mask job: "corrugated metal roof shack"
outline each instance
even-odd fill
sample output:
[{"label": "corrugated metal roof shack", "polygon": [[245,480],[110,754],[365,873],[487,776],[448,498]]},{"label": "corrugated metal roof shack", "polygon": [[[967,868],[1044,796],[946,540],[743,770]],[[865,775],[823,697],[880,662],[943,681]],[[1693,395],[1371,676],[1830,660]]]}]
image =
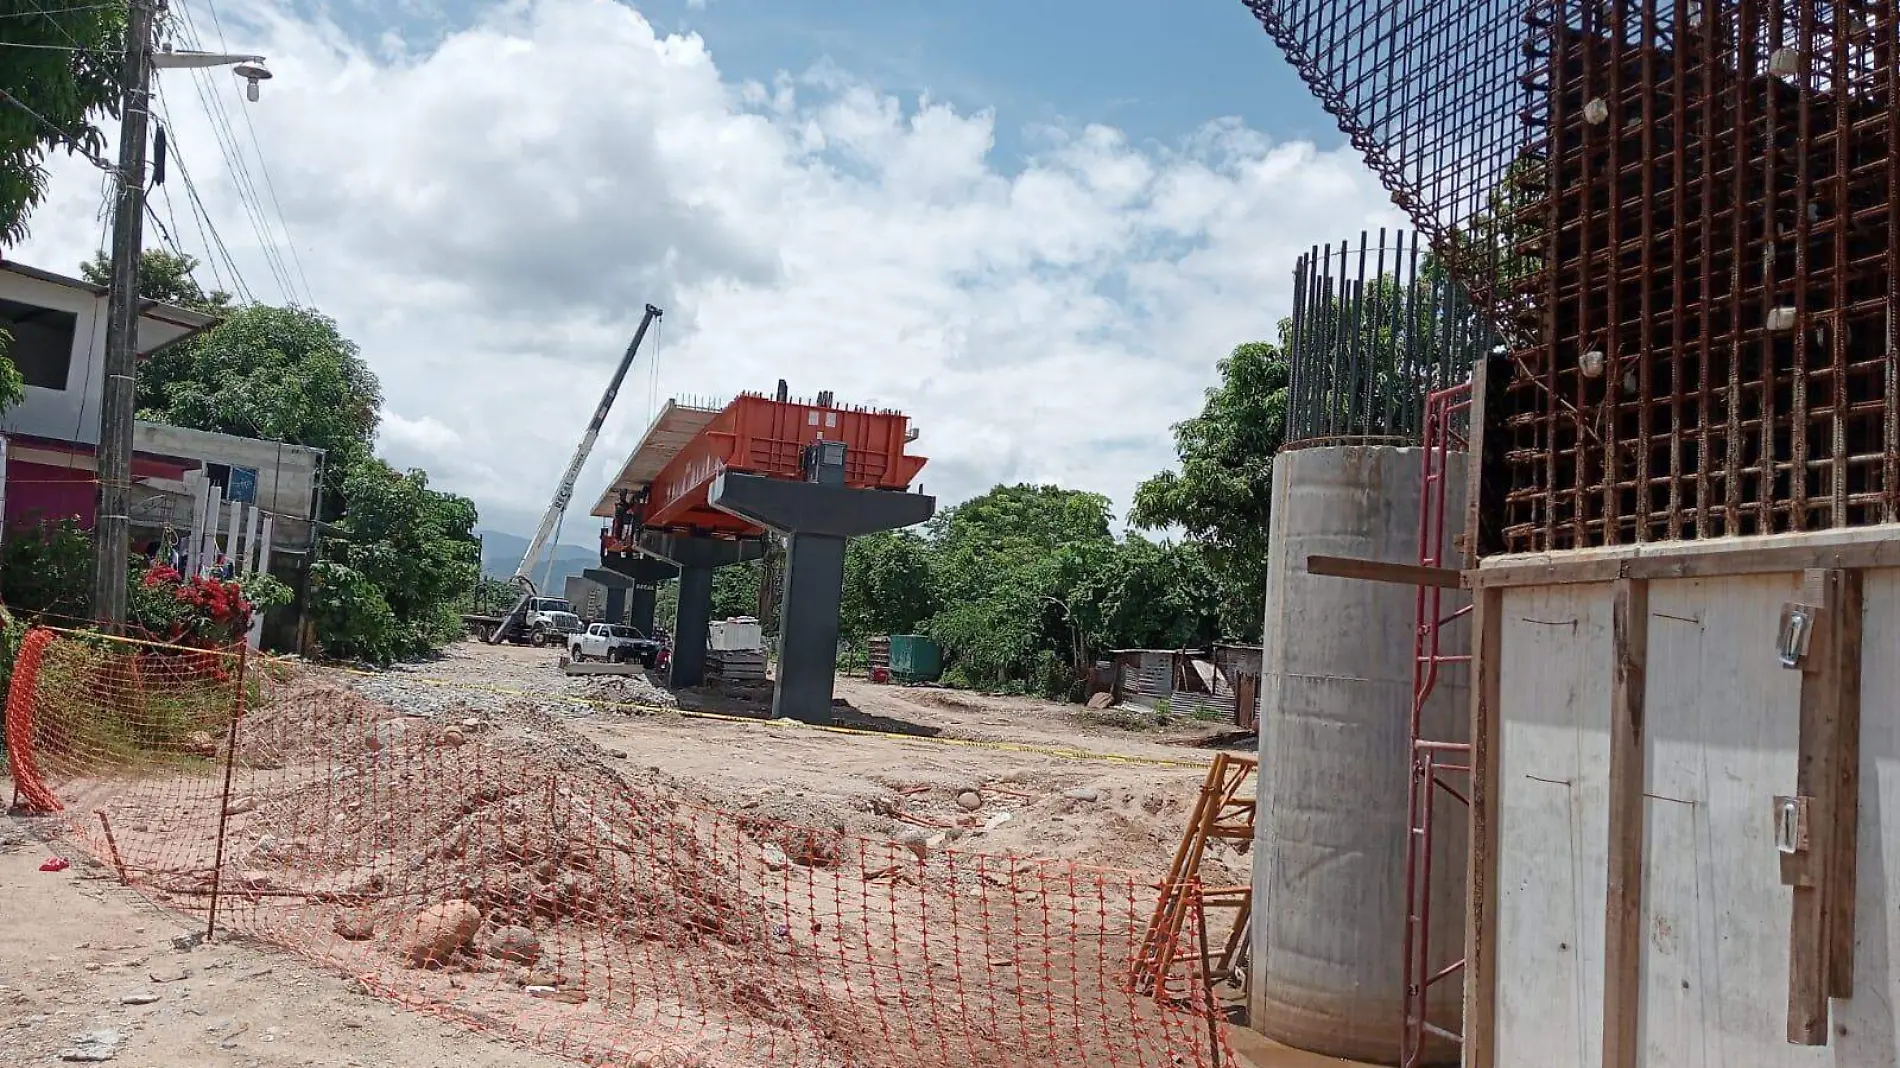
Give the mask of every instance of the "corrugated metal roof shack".
[{"label": "corrugated metal roof shack", "polygon": [[1244,730],[1254,729],[1257,720],[1262,651],[1259,645],[1215,644],[1210,651],[1137,649],[1112,651],[1115,668],[1115,703],[1156,711],[1165,700],[1172,714],[1214,713]]}]

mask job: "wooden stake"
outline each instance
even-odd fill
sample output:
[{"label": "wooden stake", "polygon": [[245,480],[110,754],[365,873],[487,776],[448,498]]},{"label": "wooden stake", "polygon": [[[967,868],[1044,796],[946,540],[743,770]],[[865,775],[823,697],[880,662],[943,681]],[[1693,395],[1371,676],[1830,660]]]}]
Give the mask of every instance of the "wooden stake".
[{"label": "wooden stake", "polygon": [[1838,569],[1813,569],[1805,572],[1800,603],[1814,609],[1815,617],[1806,653],[1800,660],[1801,677],[1796,797],[1805,799],[1809,819],[1804,847],[1782,855],[1783,882],[1792,888],[1787,1036],[1791,1044],[1817,1046],[1829,1042],[1830,994],[1852,988],[1855,863],[1853,851],[1857,848],[1860,590],[1856,573]]},{"label": "wooden stake", "polygon": [[1471,775],[1468,814],[1468,892],[1465,955],[1465,984],[1462,1031],[1464,1038],[1464,1068],[1494,1068],[1496,1061],[1495,1003],[1497,980],[1497,921],[1495,895],[1498,849],[1498,775],[1501,734],[1501,639],[1504,590],[1490,586],[1474,593],[1472,684],[1470,698]]},{"label": "wooden stake", "polygon": [[1645,714],[1649,587],[1646,580],[1625,578],[1616,582],[1613,615],[1613,673],[1610,741],[1607,884],[1604,947],[1604,1005],[1603,1068],[1634,1068],[1638,1064],[1641,1002],[1642,887],[1645,835],[1646,731]]},{"label": "wooden stake", "polygon": [[1843,571],[1840,578],[1840,630],[1833,645],[1839,712],[1837,817],[1833,821],[1834,834],[1827,879],[1833,897],[1830,936],[1828,993],[1835,998],[1850,998],[1853,993],[1858,851],[1858,803],[1860,791],[1860,751],[1863,596],[1862,574],[1858,571]]}]

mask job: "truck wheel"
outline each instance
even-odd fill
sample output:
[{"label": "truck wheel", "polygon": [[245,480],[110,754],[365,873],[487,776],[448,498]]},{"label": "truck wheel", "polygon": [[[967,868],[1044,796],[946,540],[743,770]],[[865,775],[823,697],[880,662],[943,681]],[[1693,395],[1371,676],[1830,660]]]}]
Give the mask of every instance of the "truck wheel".
[{"label": "truck wheel", "polygon": [[536,629],[530,635],[529,640],[531,645],[538,648],[546,647],[548,643],[548,635],[546,631],[541,629]]}]

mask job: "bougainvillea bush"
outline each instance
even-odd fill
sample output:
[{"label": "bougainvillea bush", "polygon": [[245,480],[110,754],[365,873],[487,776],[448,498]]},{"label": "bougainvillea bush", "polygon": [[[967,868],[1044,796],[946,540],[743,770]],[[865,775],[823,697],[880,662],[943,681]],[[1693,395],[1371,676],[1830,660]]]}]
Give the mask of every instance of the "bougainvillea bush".
[{"label": "bougainvillea bush", "polygon": [[170,566],[159,564],[148,567],[131,587],[128,606],[128,619],[154,640],[203,648],[224,648],[242,640],[251,623],[253,606],[238,582],[200,576],[187,579]]}]

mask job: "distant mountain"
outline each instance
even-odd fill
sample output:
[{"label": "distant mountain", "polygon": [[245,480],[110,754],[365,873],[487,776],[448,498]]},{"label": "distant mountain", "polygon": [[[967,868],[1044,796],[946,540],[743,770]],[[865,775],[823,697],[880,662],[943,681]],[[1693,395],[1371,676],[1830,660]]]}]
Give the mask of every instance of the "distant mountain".
[{"label": "distant mountain", "polygon": [[[549,573],[546,552],[530,577],[539,587],[558,597],[564,591],[566,577],[579,574],[585,569],[598,566],[598,549],[558,543],[554,548],[554,562]],[[512,576],[528,546],[528,539],[501,531],[485,530],[477,532],[482,538],[482,573],[488,577],[506,579]],[[543,573],[550,574],[549,582],[543,583]]]}]

